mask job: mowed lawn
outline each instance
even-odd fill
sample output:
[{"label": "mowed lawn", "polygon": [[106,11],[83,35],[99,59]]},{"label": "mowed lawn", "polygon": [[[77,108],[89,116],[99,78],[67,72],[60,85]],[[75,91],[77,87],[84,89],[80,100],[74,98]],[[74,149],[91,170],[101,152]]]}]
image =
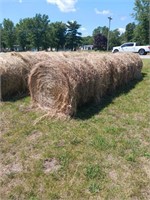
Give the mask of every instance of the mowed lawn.
[{"label": "mowed lawn", "polygon": [[5,200],[55,200],[59,199],[68,200],[110,200],[146,200],[150,199],[150,107],[150,60],[144,59],[144,66],[142,71],[143,79],[138,82],[133,82],[125,87],[120,89],[111,96],[105,97],[100,105],[87,105],[81,108],[75,117],[70,120],[43,119],[34,125],[36,120],[41,117],[43,113],[30,109],[30,97],[26,97],[19,100],[9,101],[1,103],[1,117],[0,154],[0,178],[1,182],[0,191],[0,199]]}]

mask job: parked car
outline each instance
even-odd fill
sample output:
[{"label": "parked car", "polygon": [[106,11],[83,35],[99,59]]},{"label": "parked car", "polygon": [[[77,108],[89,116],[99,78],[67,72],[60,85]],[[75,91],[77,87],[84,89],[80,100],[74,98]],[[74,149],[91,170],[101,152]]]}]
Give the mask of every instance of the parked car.
[{"label": "parked car", "polygon": [[140,46],[135,42],[127,42],[129,43],[125,43],[120,46],[113,47],[112,51],[113,53],[120,52],[130,52],[139,53],[141,55],[145,55],[150,52],[150,46],[146,45],[148,46]]}]

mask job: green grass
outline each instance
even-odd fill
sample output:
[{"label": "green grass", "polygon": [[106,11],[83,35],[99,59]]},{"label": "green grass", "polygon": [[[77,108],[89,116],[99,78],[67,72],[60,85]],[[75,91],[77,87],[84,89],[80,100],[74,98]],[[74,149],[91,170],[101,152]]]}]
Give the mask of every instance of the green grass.
[{"label": "green grass", "polygon": [[53,119],[44,119],[35,125],[33,125],[36,119],[43,114],[30,109],[30,97],[23,98],[19,100],[9,101],[1,103],[1,121],[0,150],[0,173],[1,181],[0,194],[2,200],[21,200],[25,199],[30,200],[52,200],[61,199],[65,200],[102,199],[114,199],[119,200],[138,199],[145,200],[150,199],[150,141],[149,137],[150,105],[150,60],[144,59],[144,66],[142,72],[144,77],[141,81],[132,83],[121,89],[111,96],[105,97],[101,105],[88,105],[79,110],[75,118],[67,121],[62,121]]}]

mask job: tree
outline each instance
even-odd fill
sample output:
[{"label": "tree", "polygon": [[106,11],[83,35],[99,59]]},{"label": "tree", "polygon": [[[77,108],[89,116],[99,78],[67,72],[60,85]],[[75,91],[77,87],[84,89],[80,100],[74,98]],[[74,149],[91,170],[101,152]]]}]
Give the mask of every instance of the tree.
[{"label": "tree", "polygon": [[47,32],[49,29],[48,30],[50,20],[47,18],[49,18],[48,15],[46,15],[36,14],[36,16],[32,18],[31,22],[30,27],[29,27],[32,32],[32,38],[34,46],[36,47],[39,52],[40,47],[46,50],[48,48],[47,35],[48,35]]},{"label": "tree", "polygon": [[14,50],[14,46],[16,41],[15,31],[15,27],[13,22],[9,19],[4,19],[3,22],[2,36],[2,40],[3,46],[4,46],[10,49],[10,50]]},{"label": "tree", "polygon": [[4,31],[3,24],[0,24],[0,51],[4,51],[2,50],[6,49],[6,41],[4,35]]},{"label": "tree", "polygon": [[[118,29],[113,30],[113,31],[109,31],[109,30],[109,28],[105,26],[104,27],[99,27],[101,26],[97,27],[97,28],[93,30],[93,37],[95,37],[95,36],[99,38],[96,38],[97,41],[100,40],[101,36],[96,36],[99,34],[103,35],[105,37],[104,42],[106,38],[107,41],[108,34],[108,30],[109,32],[109,45],[109,49],[112,49],[114,45],[115,46],[120,45],[121,43],[121,38],[120,33]],[[105,48],[100,49],[103,50],[105,50]]]},{"label": "tree", "polygon": [[32,21],[32,19],[30,18],[27,18],[23,19],[22,21],[22,18],[16,26],[16,29],[17,41],[19,45],[23,51],[30,49],[32,46],[32,36],[31,38],[32,30],[31,32],[30,28]]},{"label": "tree", "polygon": [[119,30],[118,29],[114,29],[116,30],[110,31],[109,47],[109,49],[111,49],[115,46],[119,46],[121,43],[120,39],[121,39]]},{"label": "tree", "polygon": [[98,33],[98,34],[94,36],[94,49],[99,50],[106,50],[107,46],[107,38],[103,35],[100,33]]},{"label": "tree", "polygon": [[[120,44],[122,44],[126,42],[125,33],[122,33],[119,37]],[[115,46],[117,46],[116,44]]]},{"label": "tree", "polygon": [[58,51],[60,47],[61,48],[63,49],[65,45],[66,39],[66,33],[67,27],[66,29],[66,24],[65,24],[61,22],[56,22],[55,26],[56,34],[55,36],[57,40],[57,49]]},{"label": "tree", "polygon": [[65,24],[61,22],[57,22],[50,24],[50,34],[51,40],[50,42],[51,46],[56,48],[57,50],[57,52],[60,48],[63,49],[65,45],[66,37],[66,24]]},{"label": "tree", "polygon": [[104,27],[100,27],[100,26],[96,28],[93,30],[93,37],[98,34],[99,34],[99,33],[103,35],[107,38],[109,28],[105,26]]},{"label": "tree", "polygon": [[150,1],[146,0],[135,0],[135,4],[133,16],[135,19],[136,21],[137,19],[138,24],[135,29],[134,36],[135,40],[142,44],[148,44],[150,39],[149,36],[149,29],[150,13],[149,11],[150,7]]},{"label": "tree", "polygon": [[53,23],[49,24],[48,38],[49,46],[51,49],[51,51],[54,47],[55,49],[57,45],[57,42],[55,36],[55,32],[56,32],[54,23]]},{"label": "tree", "polygon": [[134,35],[134,31],[136,26],[134,22],[132,23],[130,23],[126,25],[125,36],[127,42],[133,41]]},{"label": "tree", "polygon": [[71,51],[76,50],[76,49],[81,43],[82,38],[81,37],[82,34],[79,32],[78,33],[78,29],[82,26],[75,21],[74,22],[68,21],[66,25],[67,27],[66,42],[66,48],[67,46],[70,50],[71,48]]},{"label": "tree", "polygon": [[92,45],[94,41],[93,42],[93,37],[91,36],[85,36],[87,37],[82,37],[82,45]]}]

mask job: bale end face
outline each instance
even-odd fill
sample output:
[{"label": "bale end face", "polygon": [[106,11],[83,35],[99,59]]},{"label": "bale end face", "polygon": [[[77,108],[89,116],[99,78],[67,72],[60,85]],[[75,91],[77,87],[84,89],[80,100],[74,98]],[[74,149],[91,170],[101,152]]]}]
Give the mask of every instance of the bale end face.
[{"label": "bale end face", "polygon": [[71,102],[69,91],[68,81],[66,79],[65,73],[58,67],[52,64],[54,63],[51,62],[44,62],[37,64],[33,70],[32,70],[28,80],[28,83],[31,96],[31,99],[34,105],[38,106],[38,107],[51,113],[52,115],[58,113],[63,113],[66,115],[72,115]]}]

